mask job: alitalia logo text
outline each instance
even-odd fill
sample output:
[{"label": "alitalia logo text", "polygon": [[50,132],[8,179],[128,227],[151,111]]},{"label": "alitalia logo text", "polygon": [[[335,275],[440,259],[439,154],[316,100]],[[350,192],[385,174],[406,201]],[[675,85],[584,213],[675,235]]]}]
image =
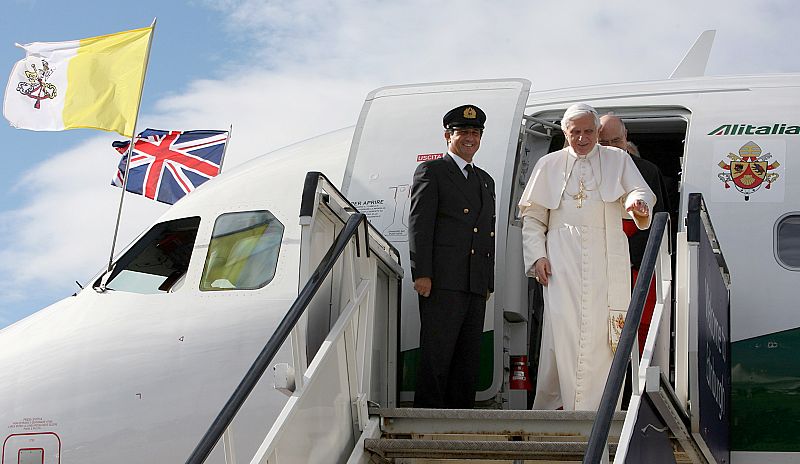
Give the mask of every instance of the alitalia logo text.
[{"label": "alitalia logo text", "polygon": [[794,125],[780,124],[776,123],[771,125],[762,125],[760,126],[748,124],[725,124],[718,127],[707,134],[710,136],[728,136],[751,135],[796,135],[800,134],[800,126]]}]

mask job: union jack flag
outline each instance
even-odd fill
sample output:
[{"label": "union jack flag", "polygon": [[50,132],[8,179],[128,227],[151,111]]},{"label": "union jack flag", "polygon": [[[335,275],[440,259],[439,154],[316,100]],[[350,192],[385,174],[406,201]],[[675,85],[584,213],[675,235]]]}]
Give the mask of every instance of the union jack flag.
[{"label": "union jack flag", "polygon": [[[228,134],[227,131],[200,130],[196,131],[168,131],[145,129],[136,139],[129,168],[129,176],[126,190],[168,204],[172,204],[211,178],[219,174]],[[112,146],[122,155],[116,176],[111,184],[122,188],[129,141],[123,142],[113,142]]]}]

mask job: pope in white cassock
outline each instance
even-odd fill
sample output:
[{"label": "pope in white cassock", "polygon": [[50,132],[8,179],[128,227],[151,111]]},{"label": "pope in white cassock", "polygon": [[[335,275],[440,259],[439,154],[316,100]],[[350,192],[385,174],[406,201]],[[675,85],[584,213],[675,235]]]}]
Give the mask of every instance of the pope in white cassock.
[{"label": "pope in white cassock", "polygon": [[534,409],[597,410],[630,299],[630,262],[626,236],[622,228],[622,219],[630,216],[641,230],[650,226],[650,211],[655,203],[655,197],[629,156],[620,149],[598,145],[599,118],[593,107],[576,103],[567,109],[561,122],[569,147],[546,155],[537,162],[519,203],[523,226],[523,244],[526,273],[542,284],[544,291],[544,322]]}]

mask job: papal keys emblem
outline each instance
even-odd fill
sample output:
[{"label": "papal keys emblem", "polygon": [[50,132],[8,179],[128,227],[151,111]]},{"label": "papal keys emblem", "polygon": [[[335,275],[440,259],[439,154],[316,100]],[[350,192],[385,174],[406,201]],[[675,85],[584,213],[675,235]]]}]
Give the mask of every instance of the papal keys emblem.
[{"label": "papal keys emblem", "polygon": [[779,174],[771,171],[779,167],[780,163],[776,161],[769,163],[769,159],[773,156],[769,153],[763,154],[760,146],[753,141],[749,141],[738,149],[738,155],[730,152],[727,157],[731,162],[720,161],[718,165],[725,171],[718,174],[718,178],[723,182],[726,189],[730,188],[730,183],[734,184],[735,188],[744,195],[744,200],[749,202],[749,197],[764,185],[766,189],[770,189],[772,183],[778,180]]},{"label": "papal keys emblem", "polygon": [[55,98],[57,94],[57,89],[55,85],[46,81],[52,74],[55,68],[51,68],[46,60],[41,60],[41,68],[37,68],[36,63],[30,64],[31,71],[26,70],[24,73],[28,81],[18,83],[16,90],[23,95],[35,100],[34,106],[35,110],[40,108],[42,100],[51,99]]}]

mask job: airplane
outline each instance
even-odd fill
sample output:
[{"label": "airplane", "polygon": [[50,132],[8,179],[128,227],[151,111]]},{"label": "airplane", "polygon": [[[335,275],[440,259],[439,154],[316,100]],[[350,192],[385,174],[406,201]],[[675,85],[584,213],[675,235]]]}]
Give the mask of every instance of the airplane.
[{"label": "airplane", "polygon": [[[0,464],[185,462],[252,371],[251,366],[302,296],[310,308],[287,338],[274,341],[274,377],[258,375],[222,437],[199,462],[303,462],[404,462],[364,448],[394,419],[376,417],[377,405],[410,410],[418,331],[416,297],[408,277],[408,199],[412,174],[419,163],[445,153],[440,116],[465,101],[481,107],[489,116],[476,163],[494,177],[497,186],[496,291],[488,301],[477,403],[481,409],[524,412],[531,399],[528,391],[515,387],[512,376],[534,348],[531,343],[533,292],[522,270],[521,225],[515,206],[536,160],[565,143],[558,122],[567,106],[581,101],[621,117],[643,157],[659,166],[667,181],[674,207],[657,251],[661,324],[650,330],[635,387],[651,389],[654,371],[656,392],[669,392],[671,420],[658,405],[653,408],[688,462],[785,463],[800,460],[797,341],[800,337],[800,319],[793,302],[800,261],[800,179],[791,175],[800,138],[800,74],[709,77],[703,75],[715,33],[706,31],[667,80],[536,91],[525,78],[399,85],[377,89],[368,95],[356,125],[306,140],[254,159],[214,178],[175,204],[116,256],[110,273],[104,266],[81,291],[0,330],[0,393]],[[334,262],[327,252],[344,230],[352,232],[343,260]],[[689,227],[696,217],[710,245],[696,245]],[[336,276],[320,279],[315,266],[329,261]],[[635,401],[652,405],[657,395],[634,392]],[[620,440],[614,462],[638,462],[619,455],[628,446]],[[322,286],[321,294],[305,295],[311,280]],[[634,433],[635,413],[620,433]],[[357,390],[348,397],[337,389],[343,384]],[[402,126],[403,137],[388,136]]]}]

